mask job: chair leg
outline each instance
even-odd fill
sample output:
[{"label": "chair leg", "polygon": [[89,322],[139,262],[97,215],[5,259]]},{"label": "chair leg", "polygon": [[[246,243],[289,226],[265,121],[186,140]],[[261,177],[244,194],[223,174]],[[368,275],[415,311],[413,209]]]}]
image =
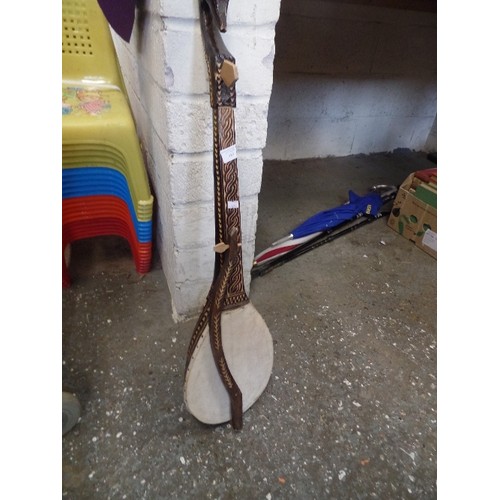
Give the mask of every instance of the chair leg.
[{"label": "chair leg", "polygon": [[67,265],[65,255],[65,249],[67,245],[63,244],[62,255],[62,287],[65,288],[69,288],[71,284],[71,281],[68,268]]}]

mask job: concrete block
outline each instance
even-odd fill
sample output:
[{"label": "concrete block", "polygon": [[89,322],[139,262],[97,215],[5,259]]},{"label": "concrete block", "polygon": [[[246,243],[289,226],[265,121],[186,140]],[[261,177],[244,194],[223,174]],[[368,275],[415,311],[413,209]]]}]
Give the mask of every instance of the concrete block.
[{"label": "concrete block", "polygon": [[212,111],[208,100],[202,96],[196,97],[192,96],[176,97],[171,96],[162,104],[168,111],[165,118],[167,127],[166,134],[169,150],[174,153],[196,153],[209,151],[212,147]]},{"label": "concrete block", "polygon": [[282,159],[319,158],[329,156],[342,156],[350,154],[353,139],[355,132],[355,124],[350,118],[340,122],[330,117],[304,118],[300,123],[293,120],[274,121],[270,119],[269,128],[274,130],[272,140],[270,139],[264,151],[264,158],[269,159]]},{"label": "concrete block", "polygon": [[[212,202],[204,203],[192,203],[170,208],[169,219],[171,225],[175,230],[172,235],[172,243],[177,249],[182,250],[211,245],[214,243],[215,225],[214,207]],[[258,203],[257,196],[240,198],[241,220],[242,240],[247,241],[253,238],[255,233],[257,207]]]},{"label": "concrete block", "polygon": [[[184,281],[175,283],[168,288],[172,290],[171,294],[172,300],[173,316],[175,321],[180,321],[196,317],[204,304],[212,282],[213,270],[213,261],[207,262],[206,264],[209,275],[206,280]],[[248,259],[244,259],[244,279],[246,292],[249,293],[250,279],[250,275],[249,271],[245,271],[245,268],[249,269]],[[202,255],[203,251],[198,254]]]},{"label": "concrete block", "polygon": [[237,145],[239,149],[261,149],[265,146],[267,138],[267,120],[269,101],[268,97],[259,98],[255,99],[242,97],[238,101],[235,113]]},{"label": "concrete block", "polygon": [[261,0],[257,2],[233,2],[229,4],[228,15],[228,31],[232,25],[243,24],[259,25],[268,24],[273,25],[279,20],[281,0]]},{"label": "concrete block", "polygon": [[[414,123],[410,130],[420,127],[419,123],[427,123],[436,113],[436,89],[435,80],[423,77],[403,76],[392,78],[365,77],[360,79],[323,75],[296,75],[279,73],[275,79],[274,91],[269,110],[269,133],[264,155],[265,159],[288,159],[345,155],[359,153],[379,152],[397,147],[411,147],[417,137],[407,133],[408,119]],[[394,131],[401,127],[401,138],[394,137]],[[405,145],[400,143],[403,137],[410,141]],[[370,133],[371,126],[378,127]],[[365,126],[361,125],[363,120],[367,121]],[[378,138],[380,143],[373,142]]]},{"label": "concrete block", "polygon": [[[194,97],[188,98],[176,97],[168,98],[165,104],[167,111],[165,118],[167,122],[167,133],[169,148],[173,153],[198,153],[212,150],[212,111],[208,99],[203,96]],[[255,99],[242,97],[237,100],[237,107],[235,111],[237,149],[262,149],[265,145],[267,134],[267,120],[268,98]]]},{"label": "concrete block", "polygon": [[173,319],[177,322],[197,317],[201,310],[204,304],[211,285],[212,279],[205,281],[197,281],[189,283],[189,287],[186,283],[178,283],[171,286],[169,285],[172,301]]},{"label": "concrete block", "polygon": [[151,79],[146,86],[144,85],[140,94],[141,98],[140,100],[143,107],[142,113],[146,117],[150,127],[152,127],[160,139],[167,147],[170,151],[169,142],[169,131],[168,127],[171,116],[166,97],[167,96],[166,92],[157,85]]},{"label": "concrete block", "polygon": [[[164,49],[169,77],[166,81],[166,88],[168,92],[187,94],[208,94],[208,79],[201,33],[199,26],[195,23],[179,22],[175,20],[168,20],[165,32],[163,34]],[[239,26],[223,35],[223,39],[228,49],[236,59],[239,72],[239,80],[237,84],[238,95],[269,96],[272,88],[274,49],[274,31],[272,27],[266,25],[255,29]]]},{"label": "concrete block", "polygon": [[[170,155],[169,169],[172,204],[179,205],[184,203],[203,202],[213,202],[214,192],[213,161],[213,156],[212,152],[195,154],[174,154]],[[261,150],[238,151],[239,192],[241,197],[250,196],[256,194],[260,191],[262,170],[262,157]]]},{"label": "concrete block", "polygon": [[256,225],[257,220],[258,196],[252,196],[250,197],[246,197],[240,198],[241,220],[242,241],[245,244],[252,241],[255,237]]},{"label": "concrete block", "polygon": [[321,74],[353,74],[364,72],[370,67],[377,38],[377,29],[376,24],[350,20],[335,19],[335,23],[330,18],[303,17],[286,17],[277,25],[276,42],[280,50],[275,62],[276,71]]},{"label": "concrete block", "polygon": [[259,193],[261,188],[263,161],[261,148],[247,151],[243,150],[238,151],[239,190],[240,196],[242,198],[250,197]]},{"label": "concrete block", "polygon": [[[174,317],[178,320],[196,316],[204,303],[212,282],[214,265],[214,258],[213,244],[197,248],[180,250],[176,248],[172,251],[166,253],[162,262],[167,260],[171,263],[166,271],[168,286],[171,291]],[[245,288],[248,294],[250,283],[250,270],[252,266],[255,246],[255,239],[243,243],[243,268]]]},{"label": "concrete block", "polygon": [[171,223],[175,229],[173,236],[173,243],[177,249],[183,250],[213,244],[214,240],[214,209],[212,204],[208,203],[196,203],[173,208]]},{"label": "concrete block", "polygon": [[437,104],[436,83],[432,79],[426,78],[420,75],[395,78],[373,79],[371,82],[371,90],[365,101],[370,104],[366,107],[367,115],[372,117],[381,116],[427,117],[435,114]]},{"label": "concrete block", "polygon": [[428,117],[419,119],[417,123],[414,123],[414,127],[411,138],[409,142],[410,144],[409,148],[418,151],[428,151],[428,147],[427,142],[430,133],[432,133],[435,117],[430,116]]},{"label": "concrete block", "polygon": [[183,283],[189,288],[197,281],[210,281],[213,276],[215,253],[213,250],[213,235],[212,238],[212,243],[207,245],[189,249],[182,249],[175,248],[175,259],[176,263],[175,270],[175,281],[177,285]]},{"label": "concrete block", "polygon": [[174,19],[167,19],[165,30],[162,35],[165,57],[166,70],[169,76],[166,82],[166,91],[179,94],[202,94],[208,92],[207,70],[204,55],[200,27],[194,20],[191,22],[180,22]]},{"label": "concrete block", "polygon": [[408,148],[423,151],[428,133],[432,125],[434,117],[416,120],[411,117],[400,117],[397,121],[392,117],[369,117],[371,118],[356,119],[356,129],[352,147],[352,154],[391,151],[398,148]]},{"label": "concrete block", "polygon": [[285,16],[306,17],[310,17],[324,19],[329,19],[333,22],[340,20],[344,20],[361,21],[369,23],[385,24],[414,25],[436,25],[436,15],[430,12],[384,7],[377,5],[368,5],[368,2],[361,0],[357,2],[343,2],[319,0],[309,0],[305,2],[302,0],[287,0],[282,2],[280,20],[281,22]]},{"label": "concrete block", "polygon": [[[228,16],[228,24],[229,28],[236,24],[249,24],[256,25],[274,23],[278,20],[280,11],[280,0],[271,0],[255,2],[236,2],[234,1],[229,3]],[[161,1],[159,11],[161,15],[168,18],[199,19],[199,4],[198,0],[175,0],[171,1]]]},{"label": "concrete block", "polygon": [[425,146],[425,151],[430,152],[436,152],[437,150],[437,116],[436,114],[431,130],[428,135]]},{"label": "concrete block", "polygon": [[176,282],[177,264],[176,262],[177,258],[175,251],[175,247],[173,243],[173,229],[171,222],[172,218],[171,214],[172,208],[170,204],[164,204],[156,220],[157,234],[157,241],[156,241],[158,253],[159,253],[163,271],[166,277],[169,290],[172,290]]},{"label": "concrete block", "polygon": [[237,27],[227,32],[224,36],[224,40],[228,48],[236,59],[236,63],[238,67],[239,79],[236,85],[238,96],[270,96],[272,89],[275,50],[274,41],[274,26],[267,25],[255,28],[251,27]]},{"label": "concrete block", "polygon": [[[168,228],[162,228],[161,251],[162,262],[166,271],[168,286],[176,291],[172,297],[177,316],[188,316],[201,302],[196,303],[195,300],[199,301],[200,289],[200,281],[207,294],[209,288],[206,284],[212,281],[215,254],[213,250],[214,238],[214,225],[209,215],[214,213],[212,207],[204,206],[194,207],[186,206],[178,210],[173,210],[172,218],[175,237],[179,236],[179,243],[185,247],[179,247],[176,242],[169,241],[165,245],[164,235],[168,235],[170,231]],[[255,235],[257,196],[241,200],[243,268],[245,284],[248,288],[250,281],[250,272],[253,262],[255,247]],[[195,235],[188,233],[195,233],[198,229],[195,221],[198,216],[204,219],[203,231],[207,232],[209,228],[211,233],[205,235],[204,241],[200,241]],[[179,232],[179,227],[184,227],[184,231]]]},{"label": "concrete block", "polygon": [[169,184],[171,187],[172,203],[177,206],[187,203],[202,202],[212,202],[214,194],[213,165],[213,160],[211,152],[195,154],[172,154],[169,169]]},{"label": "concrete block", "polygon": [[437,71],[437,42],[435,26],[409,25],[385,25],[378,27],[376,50],[373,57],[373,68],[377,73],[395,75],[434,76]]},{"label": "concrete block", "polygon": [[142,15],[140,13],[140,23],[137,14],[130,42],[127,43],[117,36],[114,35],[115,45],[120,48],[120,62],[125,53],[128,53],[135,61],[134,79],[129,75],[130,81],[135,79],[134,88],[139,94],[142,87],[141,82],[146,75],[148,79],[152,79],[162,88],[166,88],[168,80],[168,73],[166,72],[167,62],[163,41],[165,28],[165,22],[160,16],[149,9],[145,9]]}]

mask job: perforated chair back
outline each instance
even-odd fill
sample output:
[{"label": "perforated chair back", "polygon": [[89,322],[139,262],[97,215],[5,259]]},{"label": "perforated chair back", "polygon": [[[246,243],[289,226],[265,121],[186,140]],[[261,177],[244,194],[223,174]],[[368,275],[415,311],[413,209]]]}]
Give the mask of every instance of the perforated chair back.
[{"label": "perforated chair back", "polygon": [[108,23],[99,5],[96,0],[62,0],[62,80],[72,82],[83,82],[89,84],[108,84],[117,86],[124,90],[123,80]]}]

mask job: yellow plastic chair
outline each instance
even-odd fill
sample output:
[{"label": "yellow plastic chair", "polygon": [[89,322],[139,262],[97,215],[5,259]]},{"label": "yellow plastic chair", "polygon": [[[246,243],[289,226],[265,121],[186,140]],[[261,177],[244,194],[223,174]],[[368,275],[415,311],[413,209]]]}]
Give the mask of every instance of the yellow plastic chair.
[{"label": "yellow plastic chair", "polygon": [[63,87],[63,104],[66,110],[63,116],[63,150],[62,154],[63,168],[74,168],[90,166],[104,166],[114,168],[124,174],[127,179],[138,220],[150,220],[152,216],[153,201],[132,116],[126,99],[119,89],[76,86],[78,87]]},{"label": "yellow plastic chair", "polygon": [[92,166],[107,166],[121,171],[127,178],[138,220],[152,220],[153,200],[132,113],[108,24],[96,0],[63,0],[62,5],[63,10],[62,89],[62,158],[63,168],[74,168]]},{"label": "yellow plastic chair", "polygon": [[147,179],[137,180],[137,176],[141,174],[139,171],[133,176],[127,167],[127,162],[121,153],[111,146],[107,147],[90,143],[84,145],[80,144],[75,145],[74,149],[64,151],[62,160],[64,169],[77,168],[91,166],[97,166],[101,167],[112,168],[120,172],[126,178],[130,193],[135,209],[138,220],[143,221],[151,220],[153,209],[153,200],[148,190],[143,189],[147,184]]},{"label": "yellow plastic chair", "polygon": [[115,49],[107,21],[101,9],[96,0],[62,0],[62,55],[63,81],[91,84],[103,84],[114,85],[125,91],[122,75]]}]

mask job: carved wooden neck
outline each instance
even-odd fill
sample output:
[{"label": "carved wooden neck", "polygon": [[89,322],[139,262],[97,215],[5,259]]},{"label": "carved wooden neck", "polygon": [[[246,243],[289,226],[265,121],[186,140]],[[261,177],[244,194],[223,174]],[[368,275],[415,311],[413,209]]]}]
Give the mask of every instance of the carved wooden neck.
[{"label": "carved wooden neck", "polygon": [[215,265],[214,278],[216,278],[227,257],[230,234],[237,238],[238,248],[237,259],[229,280],[223,308],[235,307],[249,301],[244,289],[241,242],[241,222],[237,164],[234,109],[236,105],[236,83],[238,76],[235,60],[225,45],[220,34],[222,13],[225,21],[225,13],[227,9],[227,1],[207,0],[200,0],[200,22],[209,78],[211,106],[213,110],[213,158],[214,180],[215,230],[215,249],[218,254]]},{"label": "carved wooden neck", "polygon": [[[241,234],[241,218],[238,175],[236,152],[236,142],[234,120],[234,107],[220,107],[213,110],[214,146],[214,173],[215,201],[216,245],[222,243],[228,245],[231,232],[237,238],[238,250],[233,272],[230,276],[223,308],[229,308],[248,302],[248,297],[245,291],[242,259]],[[220,252],[216,269],[216,274],[227,257],[227,252]]]}]

